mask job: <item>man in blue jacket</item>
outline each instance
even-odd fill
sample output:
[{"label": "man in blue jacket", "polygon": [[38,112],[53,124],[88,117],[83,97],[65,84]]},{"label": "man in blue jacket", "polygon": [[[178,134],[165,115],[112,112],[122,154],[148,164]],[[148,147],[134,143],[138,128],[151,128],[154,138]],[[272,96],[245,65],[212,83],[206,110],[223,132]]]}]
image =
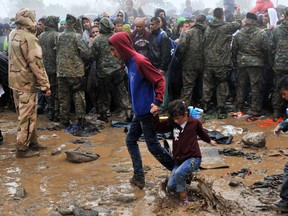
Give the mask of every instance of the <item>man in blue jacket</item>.
[{"label": "man in blue jacket", "polygon": [[153,115],[157,114],[160,109],[160,105],[163,101],[165,86],[164,76],[155,68],[147,58],[135,51],[132,45],[132,42],[128,34],[124,32],[116,33],[109,39],[112,55],[124,61],[128,69],[128,81],[129,93],[131,98],[134,115],[131,125],[126,138],[126,144],[132,160],[134,172],[134,176],[130,179],[130,183],[142,189],[145,187],[145,179],[140,151],[137,141],[143,132],[145,139],[148,149],[155,158],[170,171],[173,169],[174,163],[171,156],[160,144],[157,138],[157,134],[153,127]]}]

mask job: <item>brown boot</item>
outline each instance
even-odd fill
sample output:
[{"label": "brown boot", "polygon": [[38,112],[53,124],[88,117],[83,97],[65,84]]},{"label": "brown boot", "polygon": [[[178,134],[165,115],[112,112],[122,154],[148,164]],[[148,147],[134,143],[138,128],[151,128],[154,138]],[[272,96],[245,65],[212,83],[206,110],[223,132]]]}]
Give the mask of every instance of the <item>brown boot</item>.
[{"label": "brown boot", "polygon": [[31,149],[27,149],[26,151],[17,150],[16,153],[16,158],[26,158],[35,157],[39,157],[40,155],[41,154],[37,151],[32,151]]},{"label": "brown boot", "polygon": [[46,150],[47,148],[48,147],[37,142],[31,142],[29,146],[29,149],[33,150],[33,151]]}]

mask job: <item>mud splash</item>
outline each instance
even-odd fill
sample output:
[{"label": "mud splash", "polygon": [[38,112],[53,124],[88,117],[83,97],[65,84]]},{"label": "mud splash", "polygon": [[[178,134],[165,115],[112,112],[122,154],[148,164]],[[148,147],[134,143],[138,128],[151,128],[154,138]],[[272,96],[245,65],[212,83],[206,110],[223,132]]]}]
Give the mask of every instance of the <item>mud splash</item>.
[{"label": "mud splash", "polygon": [[[260,127],[255,124],[260,122],[249,123],[231,118],[221,121],[209,120],[203,125],[210,129],[222,131],[224,125],[232,125],[250,132],[264,131],[267,135],[267,142],[266,149],[254,150],[242,149],[239,142],[244,134],[235,134],[232,145],[220,145],[216,148],[221,149],[233,147],[246,153],[252,153],[262,160],[249,160],[239,157],[221,156],[221,165],[229,165],[229,169],[205,170],[200,171],[201,175],[211,178],[213,182],[211,188],[215,193],[220,202],[226,204],[216,209],[206,197],[196,193],[191,193],[189,205],[181,206],[177,197],[163,196],[161,189],[161,184],[169,173],[151,156],[146,147],[145,143],[139,142],[143,159],[143,163],[146,167],[146,186],[143,191],[130,186],[129,179],[132,175],[132,165],[125,144],[125,134],[122,128],[111,128],[109,124],[105,124],[105,129],[100,129],[100,133],[90,137],[80,138],[70,135],[61,130],[48,130],[51,124],[44,115],[38,117],[38,128],[44,128],[38,132],[39,141],[47,145],[48,149],[41,152],[40,158],[20,159],[15,158],[15,148],[17,120],[16,114],[6,110],[0,114],[0,127],[4,136],[4,143],[0,147],[0,192],[1,196],[0,205],[0,215],[16,216],[21,215],[50,215],[54,212],[71,213],[76,208],[93,209],[99,212],[99,215],[158,215],[230,215],[221,210],[223,206],[228,206],[235,215],[277,215],[272,211],[264,212],[255,207],[263,204],[259,196],[249,188],[256,181],[263,180],[266,175],[281,174],[288,157],[283,154],[271,157],[271,151],[286,148],[287,136],[283,135],[276,139],[272,134],[274,125],[267,127]],[[62,144],[66,144],[66,150],[80,147],[101,155],[98,160],[79,164],[68,163],[64,152],[51,157],[51,151]],[[238,176],[234,177],[226,174],[243,169],[244,168],[251,169],[251,175],[247,175],[243,178]],[[23,187],[28,194],[24,199],[14,195],[18,187]],[[231,180],[242,182],[241,186],[233,188],[228,185]],[[276,188],[272,194],[271,202],[278,198],[278,193]],[[208,147],[205,143],[200,142],[201,147]]]}]

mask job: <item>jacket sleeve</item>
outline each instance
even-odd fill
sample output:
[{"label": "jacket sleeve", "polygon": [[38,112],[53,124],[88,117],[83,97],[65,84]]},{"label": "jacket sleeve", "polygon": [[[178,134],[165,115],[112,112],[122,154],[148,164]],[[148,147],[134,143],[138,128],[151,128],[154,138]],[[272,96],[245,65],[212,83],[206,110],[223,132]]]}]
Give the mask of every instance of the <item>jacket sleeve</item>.
[{"label": "jacket sleeve", "polygon": [[138,65],[138,69],[141,74],[148,80],[153,84],[155,93],[155,98],[153,103],[159,106],[163,102],[164,98],[165,84],[165,79],[163,75],[154,67],[148,59],[144,58],[143,57],[143,61],[139,64]]},{"label": "jacket sleeve", "polygon": [[78,35],[77,38],[77,43],[78,51],[82,59],[89,60],[92,56],[92,52],[88,45],[85,41],[83,37],[80,35]]},{"label": "jacket sleeve", "polygon": [[32,72],[36,78],[37,83],[39,84],[40,88],[41,91],[45,91],[50,90],[50,85],[48,77],[46,72],[45,69],[42,56],[42,50],[39,41],[36,37],[31,37],[33,38],[28,37],[30,38],[27,38],[27,61],[30,68]]},{"label": "jacket sleeve", "polygon": [[202,124],[198,119],[197,121],[197,125],[198,123],[197,128],[197,135],[204,141],[208,143],[212,142],[211,141],[210,137],[209,136],[205,130],[203,128]]}]

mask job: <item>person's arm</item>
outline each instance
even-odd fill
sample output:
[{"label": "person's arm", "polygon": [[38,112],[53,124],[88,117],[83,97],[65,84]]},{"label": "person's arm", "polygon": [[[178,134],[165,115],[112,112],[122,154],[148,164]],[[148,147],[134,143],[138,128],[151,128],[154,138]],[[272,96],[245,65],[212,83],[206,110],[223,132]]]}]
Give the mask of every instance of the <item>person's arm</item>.
[{"label": "person's arm", "polygon": [[33,74],[36,78],[36,80],[40,87],[40,90],[44,92],[48,97],[50,90],[50,85],[49,81],[44,65],[42,55],[42,50],[39,41],[36,37],[31,37],[27,38],[27,44],[25,48],[23,49],[27,49],[27,62]]},{"label": "person's arm", "polygon": [[162,37],[161,48],[161,54],[160,59],[161,57],[161,63],[159,67],[160,70],[165,71],[166,71],[169,65],[169,63],[171,52],[170,54],[171,50],[171,46],[169,38],[166,33],[163,33]]},{"label": "person's arm", "polygon": [[215,146],[218,144],[213,140],[211,140],[211,139],[207,133],[203,128],[202,124],[198,119],[197,121],[197,134],[201,139],[202,140],[213,146]]},{"label": "person's arm", "polygon": [[274,130],[274,134],[275,136],[279,136],[281,131],[286,132],[288,131],[288,119],[286,119],[286,120],[278,124]]}]

